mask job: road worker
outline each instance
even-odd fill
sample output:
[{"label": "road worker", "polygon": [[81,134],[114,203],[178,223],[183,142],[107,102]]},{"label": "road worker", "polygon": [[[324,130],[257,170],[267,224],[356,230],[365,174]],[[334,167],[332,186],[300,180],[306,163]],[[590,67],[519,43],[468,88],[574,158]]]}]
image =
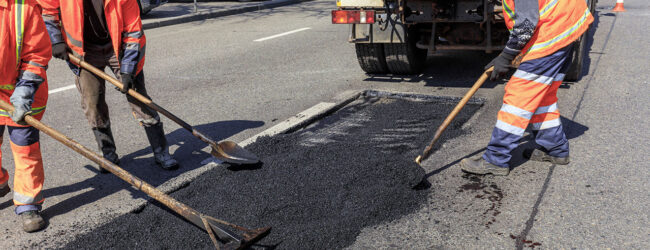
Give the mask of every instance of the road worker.
[{"label": "road worker", "polygon": [[[26,114],[40,120],[44,113],[48,96],[48,90],[46,74],[47,65],[51,57],[51,46],[41,14],[41,9],[34,0],[0,0],[0,36],[2,43],[0,58],[0,98],[4,101],[13,105],[15,111],[0,110],[0,144],[2,135],[7,127],[15,166],[13,186],[13,201],[15,205],[15,213],[20,216],[23,224],[23,229],[28,232],[33,232],[44,228],[46,224],[40,213],[41,207],[44,200],[42,192],[44,177],[43,163],[39,143],[39,131],[35,128],[26,124],[24,120]],[[9,177],[8,173],[3,167],[0,171],[0,198],[11,192],[8,185]],[[0,151],[0,164],[2,155]]]},{"label": "road worker", "polygon": [[561,165],[569,164],[569,143],[564,133],[557,104],[557,91],[564,78],[564,74],[570,65],[573,43],[585,32],[594,20],[584,0],[503,0],[503,15],[507,26],[510,30],[510,36],[505,48],[486,68],[495,67],[490,77],[493,81],[502,77],[512,68],[511,63],[516,56],[522,55],[522,61],[518,68],[506,85],[502,106],[497,116],[498,119],[485,153],[481,156],[463,159],[460,164],[463,171],[476,174],[508,175],[512,149],[516,148],[526,129],[530,125],[536,142],[541,148],[524,150],[524,157],[536,161],[546,161]]},{"label": "road worker", "polygon": [[[43,8],[43,17],[52,42],[53,57],[68,61],[68,51],[102,71],[107,65],[124,86],[121,92],[126,94],[130,88],[148,98],[144,78],[143,67],[145,60],[145,36],[143,32],[137,0],[39,0]],[[81,105],[94,134],[100,150],[105,159],[119,165],[119,158],[116,152],[116,147],[110,126],[109,111],[105,98],[105,81],[91,72],[69,63],[76,76],[76,86],[82,97]],[[152,148],[155,162],[165,170],[172,170],[178,167],[177,161],[169,154],[167,142],[158,113],[127,94],[126,98],[130,105],[134,116],[143,127]],[[108,172],[100,167],[103,173]]]}]

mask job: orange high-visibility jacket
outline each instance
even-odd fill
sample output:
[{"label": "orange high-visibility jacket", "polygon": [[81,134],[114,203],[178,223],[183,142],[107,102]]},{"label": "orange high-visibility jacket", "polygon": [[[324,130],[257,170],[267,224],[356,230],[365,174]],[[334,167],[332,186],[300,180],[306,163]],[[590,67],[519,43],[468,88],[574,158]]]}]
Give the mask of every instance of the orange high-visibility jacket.
[{"label": "orange high-visibility jacket", "polygon": [[[145,59],[145,50],[146,40],[142,28],[139,6],[136,0],[104,0],[104,14],[106,19],[106,23],[111,39],[114,51],[120,62],[120,67],[121,73],[137,74],[142,70]],[[83,34],[84,28],[84,17],[83,0],[38,0],[43,7],[43,16],[53,45],[64,41],[72,49],[74,53],[83,57],[85,55],[84,48]]]},{"label": "orange high-visibility jacket", "polygon": [[[41,9],[34,0],[0,0],[0,37],[2,46],[0,48],[0,99],[10,104],[10,98],[16,86],[30,85],[36,88],[32,105],[33,117],[41,119],[46,107],[48,92],[46,69],[52,53],[50,40],[41,16]],[[0,109],[0,125],[19,126],[10,119],[7,111]]]},{"label": "orange high-visibility jacket", "polygon": [[567,46],[576,40],[587,30],[594,19],[584,0],[533,0],[503,0],[503,13],[506,25],[511,32],[510,39],[504,52],[510,52],[514,54],[525,53],[522,61],[526,61],[547,56]]}]

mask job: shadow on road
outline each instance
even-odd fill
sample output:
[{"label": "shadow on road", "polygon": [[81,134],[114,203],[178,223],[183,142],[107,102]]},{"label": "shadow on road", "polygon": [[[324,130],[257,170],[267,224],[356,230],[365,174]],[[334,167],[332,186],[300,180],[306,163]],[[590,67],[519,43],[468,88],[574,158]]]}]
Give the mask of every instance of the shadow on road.
[{"label": "shadow on road", "polygon": [[[193,136],[187,131],[181,128],[166,135],[171,147],[178,147],[173,154],[182,166],[176,171],[165,171],[159,168],[152,159],[150,147],[145,148],[121,157],[121,167],[135,176],[154,186],[158,186],[171,179],[191,170],[201,167],[200,161],[212,156],[208,153],[201,151],[207,145]],[[81,204],[90,204],[102,198],[125,189],[129,190],[133,198],[146,198],[145,194],[130,187],[131,186],[112,174],[100,174],[95,166],[88,165],[84,167],[98,173],[96,175],[83,181],[68,185],[43,190],[44,197],[50,197],[91,189],[46,208],[44,212],[51,218],[68,212],[75,209]],[[248,129],[260,127],[265,123],[261,121],[234,120],[230,121],[222,121],[196,126],[194,127],[216,141],[223,140]],[[0,204],[0,207],[6,208],[6,204]]]}]

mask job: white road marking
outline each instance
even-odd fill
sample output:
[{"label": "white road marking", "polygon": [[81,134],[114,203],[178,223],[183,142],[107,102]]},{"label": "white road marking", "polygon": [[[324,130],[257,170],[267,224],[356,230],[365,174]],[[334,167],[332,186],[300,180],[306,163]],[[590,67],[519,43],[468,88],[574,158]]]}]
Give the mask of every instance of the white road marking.
[{"label": "white road marking", "polygon": [[67,86],[54,89],[49,91],[48,94],[51,94],[64,91],[67,90],[75,88],[76,87],[74,84],[72,85]]},{"label": "white road marking", "polygon": [[275,35],[254,40],[255,42],[259,42],[267,40],[272,39],[283,36],[299,32],[311,29],[310,27],[304,27],[306,28],[302,28],[290,31]]}]

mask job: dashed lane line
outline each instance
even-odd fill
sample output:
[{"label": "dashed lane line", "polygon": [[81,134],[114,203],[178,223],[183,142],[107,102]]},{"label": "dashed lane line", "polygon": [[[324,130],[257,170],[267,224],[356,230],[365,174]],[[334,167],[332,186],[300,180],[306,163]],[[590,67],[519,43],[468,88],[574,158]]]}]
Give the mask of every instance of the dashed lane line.
[{"label": "dashed lane line", "polygon": [[311,29],[310,27],[304,27],[306,28],[302,28],[286,32],[278,34],[271,36],[266,37],[255,40],[254,40],[255,42],[259,42],[272,39],[283,36],[299,32]]},{"label": "dashed lane line", "polygon": [[64,91],[75,88],[75,85],[73,84],[71,85],[70,85],[63,87],[58,88],[48,91],[48,94],[51,94]]}]

